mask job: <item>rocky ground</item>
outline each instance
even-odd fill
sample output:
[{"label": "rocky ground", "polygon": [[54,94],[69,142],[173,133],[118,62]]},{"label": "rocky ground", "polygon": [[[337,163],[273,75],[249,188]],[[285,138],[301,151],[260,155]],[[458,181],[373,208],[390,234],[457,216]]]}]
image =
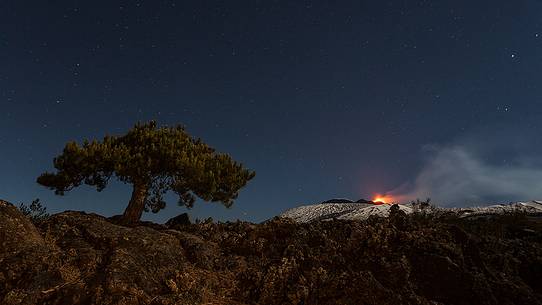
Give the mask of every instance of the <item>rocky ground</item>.
[{"label": "rocky ground", "polygon": [[337,220],[296,223],[291,220],[276,218],[262,224],[254,224],[245,222],[184,224],[174,221],[166,225],[146,223],[131,227],[117,225],[115,218],[108,219],[99,215],[67,211],[33,223],[9,203],[0,200],[0,304],[323,304],[542,304],[542,224],[539,218],[519,212],[474,219],[466,219],[451,215],[406,214],[395,207],[389,213],[389,217],[370,217],[365,220]]}]

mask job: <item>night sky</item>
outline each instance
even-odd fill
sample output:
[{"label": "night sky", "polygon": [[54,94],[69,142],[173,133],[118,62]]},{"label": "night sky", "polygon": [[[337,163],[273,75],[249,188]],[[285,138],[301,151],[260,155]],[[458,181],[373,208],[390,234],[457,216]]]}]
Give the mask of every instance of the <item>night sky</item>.
[{"label": "night sky", "polygon": [[[51,212],[82,210],[108,216],[122,213],[129,199],[131,187],[115,181],[100,193],[85,185],[61,197],[34,182],[37,176],[46,170],[53,171],[52,159],[59,154],[67,141],[124,133],[138,121],[157,120],[159,125],[184,124],[190,133],[256,171],[257,175],[243,190],[231,209],[199,201],[190,212],[191,218],[262,221],[299,204],[316,202],[335,197],[371,198],[377,193],[391,193],[406,199],[423,196],[439,199],[441,206],[494,201],[542,199],[542,1],[222,1],[0,1],[0,197],[13,203],[28,202],[39,197]],[[184,211],[170,196],[167,209],[157,214],[145,214],[144,219],[161,222]]]}]

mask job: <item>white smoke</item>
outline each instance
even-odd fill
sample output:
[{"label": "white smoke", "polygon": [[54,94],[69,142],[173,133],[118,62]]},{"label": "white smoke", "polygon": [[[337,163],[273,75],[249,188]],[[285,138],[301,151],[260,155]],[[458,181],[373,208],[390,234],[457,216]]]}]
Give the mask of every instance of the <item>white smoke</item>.
[{"label": "white smoke", "polygon": [[411,184],[403,186],[392,193],[402,202],[414,200],[418,198],[423,200],[430,197],[435,204],[442,206],[463,206],[482,205],[490,203],[503,203],[515,201],[542,199],[542,168],[537,155],[533,156],[527,145],[523,145],[524,141],[508,141],[502,138],[497,141],[489,141],[487,137],[481,141],[475,141],[472,136],[461,144],[455,144],[442,147],[432,146],[426,147],[425,152],[430,154],[424,166]]}]

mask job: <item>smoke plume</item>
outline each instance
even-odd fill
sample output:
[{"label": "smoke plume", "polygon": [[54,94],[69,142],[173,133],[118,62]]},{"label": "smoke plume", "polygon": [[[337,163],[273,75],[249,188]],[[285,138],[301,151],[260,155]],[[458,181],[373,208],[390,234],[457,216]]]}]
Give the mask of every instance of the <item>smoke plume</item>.
[{"label": "smoke plume", "polygon": [[444,146],[426,146],[423,150],[426,157],[424,165],[419,173],[411,183],[404,185],[391,193],[402,202],[430,197],[435,204],[442,206],[463,206],[482,205],[490,203],[502,203],[517,201],[542,199],[542,167],[539,148],[525,136],[517,138],[517,134],[490,134],[486,132],[465,138],[452,144]]}]

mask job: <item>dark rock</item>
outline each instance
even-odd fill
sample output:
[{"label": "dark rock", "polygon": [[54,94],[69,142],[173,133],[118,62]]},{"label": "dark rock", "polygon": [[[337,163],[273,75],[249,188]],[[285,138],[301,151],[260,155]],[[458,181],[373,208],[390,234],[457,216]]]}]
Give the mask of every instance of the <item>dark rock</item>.
[{"label": "dark rock", "polygon": [[138,226],[130,228],[113,224],[105,218],[95,214],[87,214],[80,212],[65,212],[52,216],[48,223],[47,231],[56,237],[58,246],[66,253],[72,252],[74,257],[76,272],[81,275],[81,281],[79,289],[71,292],[69,297],[94,304],[119,304],[123,302],[127,304],[147,303],[157,294],[166,293],[165,281],[183,270],[184,252],[178,240],[173,236],[145,226]]},{"label": "dark rock", "polygon": [[[104,217],[94,214],[87,214],[80,212],[66,212],[54,215],[44,224],[46,236],[51,236],[51,245],[47,244],[30,222],[12,206],[0,202],[0,234],[3,247],[0,253],[0,269],[3,275],[0,279],[0,299],[5,301],[0,304],[10,304],[22,298],[24,304],[45,304],[47,300],[55,299],[54,304],[148,304],[156,295],[167,294],[169,290],[166,281],[173,278],[184,270],[185,255],[178,239],[171,235],[143,226],[129,228],[112,224]],[[57,248],[56,257],[52,257],[51,252]]]},{"label": "dark rock", "polygon": [[114,224],[122,226],[134,228],[133,227],[143,226],[151,228],[158,230],[165,230],[169,228],[166,225],[154,223],[149,221],[143,221],[141,220],[135,223],[126,223],[123,218],[123,215],[114,215],[107,218],[108,221]]},{"label": "dark rock", "polygon": [[11,255],[15,253],[24,251],[31,252],[31,250],[44,247],[45,242],[37,229],[28,218],[21,213],[15,206],[8,202],[0,200],[0,248],[4,250],[0,254],[0,260],[5,259],[5,255]]},{"label": "dark rock", "polygon": [[124,215],[114,215],[109,217],[108,216],[108,220],[113,223],[116,224],[121,224],[122,220],[122,216]]},{"label": "dark rock", "polygon": [[[506,217],[478,220],[449,217],[431,218],[424,214],[397,215],[387,218],[371,217],[365,221],[327,221],[302,224],[276,217],[262,224],[241,222],[188,224],[167,226],[142,222],[128,226],[117,225],[115,216],[109,219],[99,215],[70,211],[54,215],[40,223],[38,229],[12,205],[0,201],[0,305],[37,304],[51,305],[62,304],[134,305],[139,304],[355,304],[542,304],[542,286],[539,279],[542,268],[542,230],[538,220],[518,217]],[[528,234],[511,234],[518,231],[528,230]]]},{"label": "dark rock", "polygon": [[24,216],[15,206],[0,199],[0,304],[37,304],[43,297],[41,289],[59,284],[62,279],[56,271],[60,265],[57,255],[59,251],[54,244],[43,238],[28,217]]},{"label": "dark rock", "polygon": [[198,267],[208,268],[212,268],[214,265],[216,260],[220,258],[221,251],[218,245],[214,242],[206,241],[199,236],[192,234],[184,232],[173,230],[168,230],[167,233],[177,238],[185,250],[184,253],[187,259]]},{"label": "dark rock", "polygon": [[176,226],[180,226],[192,224],[191,223],[188,213],[183,213],[179,215],[169,219],[165,224],[168,228],[171,228]]}]

